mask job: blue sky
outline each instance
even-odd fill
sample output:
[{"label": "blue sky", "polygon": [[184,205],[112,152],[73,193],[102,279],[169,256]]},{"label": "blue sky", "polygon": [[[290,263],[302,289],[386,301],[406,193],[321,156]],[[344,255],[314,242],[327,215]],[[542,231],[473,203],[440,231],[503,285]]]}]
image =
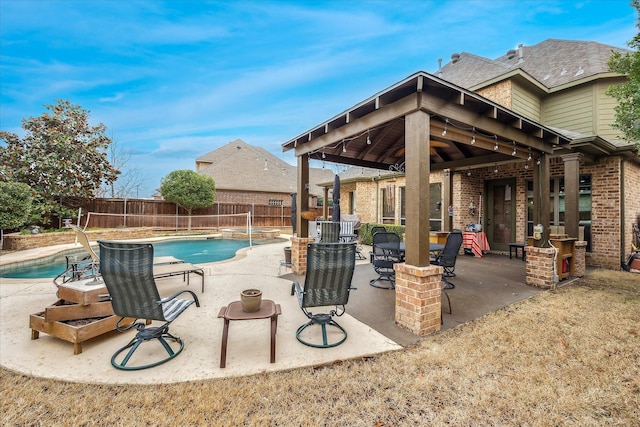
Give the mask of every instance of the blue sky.
[{"label": "blue sky", "polygon": [[140,197],[150,196],[169,172],[178,169],[195,169],[195,159],[237,138],[262,147],[295,165],[293,153],[282,154],[281,144],[368,97],[417,71],[436,72],[439,58],[446,64],[454,52],[467,52],[495,59],[521,43],[530,46],[549,38],[595,41],[624,48],[637,32],[635,11],[628,0],[543,1],[427,1],[407,0],[385,1],[239,1],[1,0],[0,5],[0,129],[23,135],[20,120],[41,115],[57,99],[67,99],[91,112],[91,124],[104,123],[110,136],[131,155],[128,166],[139,169],[147,179],[138,189]]}]

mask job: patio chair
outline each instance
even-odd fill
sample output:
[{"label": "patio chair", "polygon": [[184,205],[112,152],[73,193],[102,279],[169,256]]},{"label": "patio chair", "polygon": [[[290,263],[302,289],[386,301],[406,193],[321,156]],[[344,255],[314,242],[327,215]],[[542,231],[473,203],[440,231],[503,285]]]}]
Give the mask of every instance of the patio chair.
[{"label": "patio chair", "polygon": [[367,259],[362,252],[362,245],[359,244],[358,239],[358,234],[355,228],[357,222],[353,221],[340,221],[340,242],[347,243],[356,243],[356,258],[360,260]]},{"label": "patio chair", "polygon": [[[370,281],[371,286],[383,289],[395,289],[395,275],[394,264],[403,261],[402,254],[400,247],[400,238],[396,233],[390,232],[376,232],[373,236],[371,263],[378,277]],[[387,281],[389,285],[383,286],[378,282]]]},{"label": "patio chair", "polygon": [[323,243],[338,243],[340,240],[340,222],[335,222],[325,221],[320,223],[320,241]]},{"label": "patio chair", "polygon": [[[296,332],[296,337],[299,342],[310,347],[325,348],[338,346],[347,339],[347,331],[332,318],[344,315],[350,292],[355,289],[351,285],[355,264],[355,243],[312,243],[307,246],[307,266],[304,287],[297,282],[293,282],[291,294],[296,295],[301,309],[310,320],[298,328]],[[306,334],[303,339],[303,332],[312,325],[321,325],[322,342],[308,338]],[[331,311],[313,314],[309,308],[335,306]],[[330,339],[329,335],[334,336],[338,334],[336,339]],[[332,326],[328,334],[326,326]]]},{"label": "patio chair", "polygon": [[381,226],[373,226],[370,231],[371,236],[373,237],[373,235],[379,232],[385,232],[387,231],[385,227]]},{"label": "patio chair", "polygon": [[314,238],[318,243],[320,240],[320,234],[318,228],[318,222],[316,221],[309,221],[308,223],[308,227],[309,237]]},{"label": "patio chair", "polygon": [[100,260],[98,256],[91,246],[87,235],[81,228],[69,223],[69,227],[75,232],[77,241],[82,245],[88,255],[77,261],[70,261],[69,256],[67,259],[67,269],[54,279],[54,283],[58,285],[60,280],[63,283],[91,278],[94,279],[86,284],[93,285],[104,283],[100,277]]},{"label": "patio chair", "polygon": [[454,272],[456,261],[463,239],[463,235],[460,229],[454,229],[448,235],[444,248],[430,263],[433,265],[438,265],[443,267],[442,281],[446,284],[445,289],[452,289],[456,286],[447,279],[455,276]]},{"label": "patio chair", "polygon": [[[116,330],[123,332],[136,328],[137,332],[134,338],[126,345],[115,352],[110,360],[113,367],[123,370],[141,370],[162,364],[176,357],[184,349],[184,343],[179,337],[169,334],[169,324],[194,303],[199,307],[199,300],[193,291],[183,290],[165,298],[160,297],[154,278],[153,265],[153,245],[146,243],[135,243],[99,241],[101,256],[101,272],[110,297],[114,313],[121,317],[116,324]],[[148,363],[143,362],[148,354],[133,358],[135,351],[144,343],[157,341],[162,345],[167,355]],[[146,323],[153,320],[164,322],[160,327],[147,327]],[[190,299],[181,299],[177,297],[185,293],[190,295]],[[138,321],[146,318],[146,322]],[[124,357],[120,356],[126,351]],[[173,347],[169,342],[173,341]]]}]

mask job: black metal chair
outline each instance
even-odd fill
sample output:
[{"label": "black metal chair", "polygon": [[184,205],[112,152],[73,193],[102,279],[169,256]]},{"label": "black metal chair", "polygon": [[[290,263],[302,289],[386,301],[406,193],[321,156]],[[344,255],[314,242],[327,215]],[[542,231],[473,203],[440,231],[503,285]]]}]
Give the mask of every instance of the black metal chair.
[{"label": "black metal chair", "polygon": [[[194,303],[199,307],[199,301],[194,292],[187,290],[180,291],[167,298],[161,298],[154,279],[153,262],[153,245],[146,243],[99,241],[101,273],[109,294],[115,314],[121,317],[116,324],[116,330],[123,332],[135,328],[138,332],[129,343],[115,352],[111,359],[111,363],[115,368],[125,370],[137,370],[149,368],[164,363],[178,355],[184,349],[184,343],[180,338],[169,334],[169,324]],[[166,357],[150,363],[144,363],[131,358],[142,343],[155,341],[159,342],[167,353]],[[153,320],[164,322],[160,327],[147,327],[146,323]],[[185,293],[191,294],[191,299],[178,299],[177,297]],[[175,342],[173,348],[168,340]],[[119,356],[128,349],[123,358]],[[138,322],[143,319],[147,322]]]},{"label": "black metal chair", "polygon": [[[395,275],[394,264],[403,261],[402,253],[400,249],[400,238],[396,233],[390,232],[376,232],[373,236],[372,256],[371,261],[373,267],[378,276],[370,281],[370,285],[382,289],[395,289]],[[382,281],[387,281],[390,285],[384,286],[378,283]]]},{"label": "black metal chair", "polygon": [[[350,291],[355,289],[351,285],[355,264],[355,255],[356,249],[354,243],[312,243],[307,246],[307,266],[304,287],[297,282],[293,283],[291,293],[297,295],[299,306],[310,321],[297,328],[296,337],[298,341],[305,345],[318,348],[334,347],[344,342],[348,336],[345,329],[333,320],[334,316],[340,316],[344,314]],[[306,337],[302,338],[302,333],[309,327],[316,324],[321,326],[322,342],[315,342]],[[308,308],[334,306],[336,308],[326,312],[313,314]],[[330,340],[327,331],[327,326],[332,326],[331,331],[338,333],[338,338]]]},{"label": "black metal chair", "polygon": [[387,232],[386,228],[382,226],[373,226],[370,230],[370,234],[372,237],[373,239],[373,235],[374,235],[379,232]]},{"label": "black metal chair", "polygon": [[443,289],[452,289],[456,286],[447,279],[456,275],[454,274],[456,260],[463,240],[463,235],[460,229],[454,229],[449,233],[443,250],[430,263],[433,265],[438,265],[443,267],[442,281],[447,285]]}]

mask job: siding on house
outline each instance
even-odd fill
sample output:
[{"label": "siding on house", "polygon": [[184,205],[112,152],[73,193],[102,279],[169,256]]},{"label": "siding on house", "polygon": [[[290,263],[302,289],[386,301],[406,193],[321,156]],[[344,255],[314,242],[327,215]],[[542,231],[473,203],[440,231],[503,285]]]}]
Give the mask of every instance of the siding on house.
[{"label": "siding on house", "polygon": [[512,105],[511,109],[516,112],[537,122],[541,122],[541,101],[540,97],[532,93],[521,85],[515,82],[512,86]]},{"label": "siding on house", "polygon": [[542,105],[542,123],[547,126],[560,128],[588,135],[594,135],[594,89],[592,85],[582,85],[577,87],[568,89],[564,91],[552,94],[544,99]]},{"label": "siding on house", "polygon": [[596,133],[605,139],[620,140],[620,132],[614,129],[612,125],[615,121],[615,111],[614,109],[617,105],[617,101],[613,98],[607,95],[606,92],[610,85],[614,83],[622,83],[623,80],[617,79],[616,81],[606,80],[597,82],[596,89],[596,102],[597,110],[596,127],[597,125]]}]

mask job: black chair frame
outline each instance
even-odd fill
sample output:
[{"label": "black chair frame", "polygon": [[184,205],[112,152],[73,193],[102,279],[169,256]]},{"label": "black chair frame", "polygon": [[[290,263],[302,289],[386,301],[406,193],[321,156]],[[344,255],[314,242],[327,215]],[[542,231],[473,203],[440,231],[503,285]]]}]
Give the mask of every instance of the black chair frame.
[{"label": "black chair frame", "polygon": [[[189,290],[183,290],[165,298],[160,297],[154,278],[153,267],[153,245],[146,243],[99,241],[101,273],[109,294],[115,314],[121,317],[116,324],[116,330],[123,332],[133,329],[137,330],[136,336],[112,355],[111,364],[118,369],[131,371],[150,368],[169,361],[181,353],[184,347],[183,340],[169,333],[169,324],[194,303],[199,307],[199,301],[195,293]],[[168,354],[158,360],[142,364],[135,362],[130,365],[131,358],[141,345],[157,340]],[[161,326],[147,327],[153,320],[163,322]],[[191,298],[181,300],[177,297],[187,293]],[[169,341],[174,343],[173,348]]]},{"label": "black chair frame", "polygon": [[[321,348],[335,347],[343,343],[347,338],[347,331],[332,318],[341,316],[345,313],[350,291],[357,289],[351,286],[351,282],[355,266],[355,243],[312,243],[307,246],[307,269],[303,288],[298,281],[292,284],[291,294],[297,296],[300,307],[309,321],[298,328],[296,332],[296,339],[301,343],[310,347]],[[302,333],[313,325],[319,325],[321,329],[321,343],[302,338]],[[328,325],[338,331],[338,338],[330,342],[327,331]],[[328,312],[314,313],[308,308],[336,306]]]}]

